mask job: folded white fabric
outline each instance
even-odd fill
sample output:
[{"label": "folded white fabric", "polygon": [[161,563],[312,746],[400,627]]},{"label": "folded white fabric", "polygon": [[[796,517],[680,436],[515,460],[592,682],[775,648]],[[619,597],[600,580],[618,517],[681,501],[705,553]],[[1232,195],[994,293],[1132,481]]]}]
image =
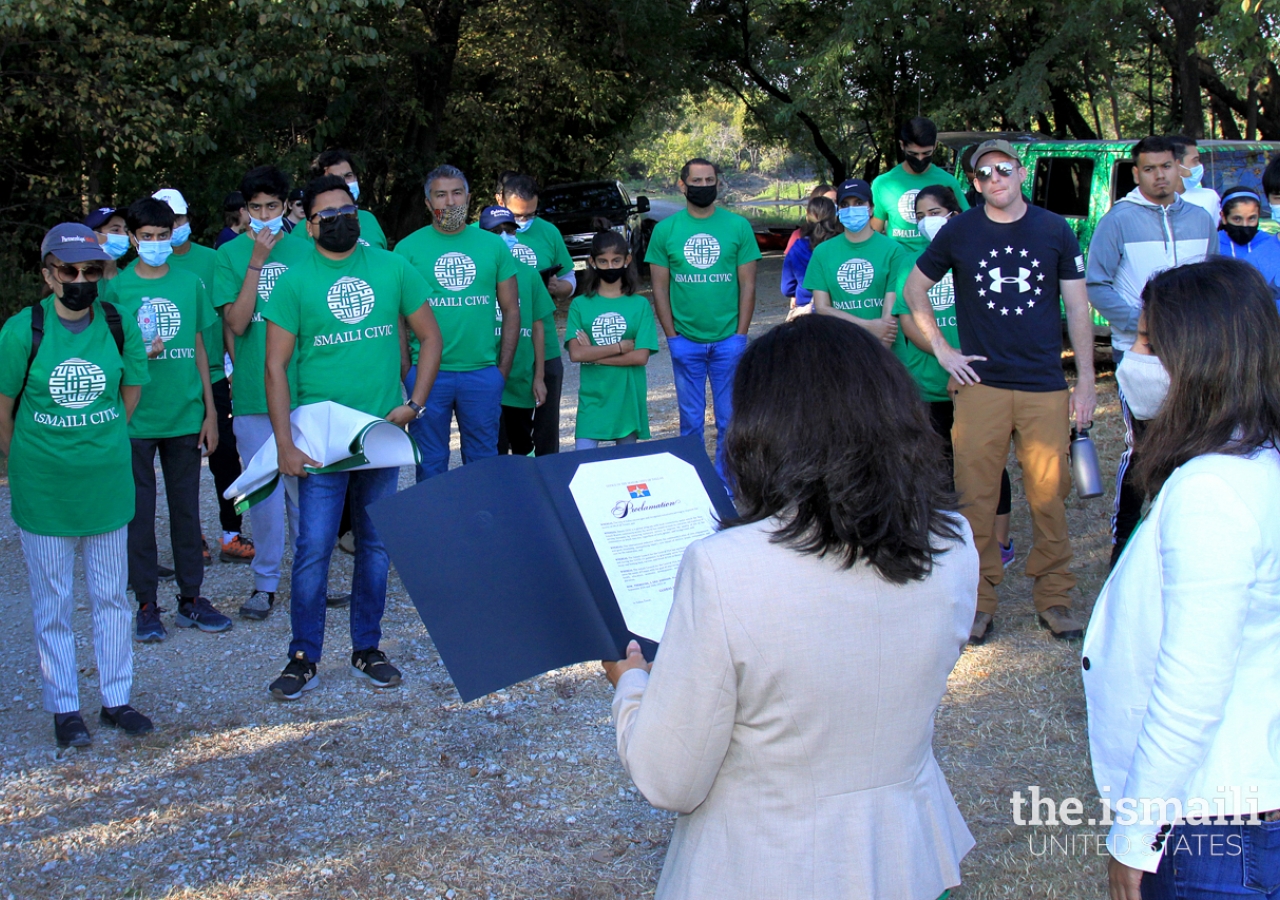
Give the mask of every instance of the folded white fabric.
[{"label": "folded white fabric", "polygon": [[[293,442],[306,455],[320,463],[320,467],[307,467],[307,472],[318,474],[342,471],[406,466],[420,463],[420,455],[416,443],[404,428],[386,420],[328,401],[298,407],[290,415]],[[280,478],[276,441],[268,440],[247,464],[239,477],[224,493],[224,498],[234,500],[236,511],[241,513],[272,494]]]}]

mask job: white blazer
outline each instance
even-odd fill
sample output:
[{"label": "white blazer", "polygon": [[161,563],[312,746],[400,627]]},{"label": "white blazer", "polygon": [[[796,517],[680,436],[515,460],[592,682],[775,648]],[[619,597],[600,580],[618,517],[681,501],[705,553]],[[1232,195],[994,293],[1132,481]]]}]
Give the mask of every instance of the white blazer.
[{"label": "white blazer", "polygon": [[734,527],[688,547],[676,583],[674,603],[652,674],[630,669],[619,681],[613,706],[621,758],[638,788],[653,805],[680,812],[657,891],[660,900],[932,900],[960,882],[959,861],[974,844],[932,753],[933,717],[972,626],[979,566],[967,523],[957,516],[962,538],[939,558],[927,579],[899,586],[886,582],[864,563],[849,570],[769,541],[777,521]]},{"label": "white blazer", "polygon": [[[1105,585],[1094,608],[1081,653],[1093,771],[1100,794],[1115,807],[1121,800],[1138,801],[1132,823],[1124,823],[1117,809],[1108,840],[1109,851],[1124,864],[1154,873],[1164,848],[1154,837],[1168,815],[1143,815],[1142,800],[1178,800],[1187,816],[1240,815],[1280,808],[1280,454],[1270,448],[1247,458],[1217,454],[1198,456],[1175,471],[1158,494]],[[1196,797],[1209,805],[1197,810]]]}]

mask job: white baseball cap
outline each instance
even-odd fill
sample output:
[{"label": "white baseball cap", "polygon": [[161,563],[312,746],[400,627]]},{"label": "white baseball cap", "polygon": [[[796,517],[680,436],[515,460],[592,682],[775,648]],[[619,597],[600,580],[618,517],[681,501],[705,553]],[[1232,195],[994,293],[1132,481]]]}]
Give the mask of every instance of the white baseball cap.
[{"label": "white baseball cap", "polygon": [[156,192],[151,196],[155,199],[161,200],[167,203],[175,215],[188,215],[188,205],[184,197],[178,190],[171,188],[164,188]]}]

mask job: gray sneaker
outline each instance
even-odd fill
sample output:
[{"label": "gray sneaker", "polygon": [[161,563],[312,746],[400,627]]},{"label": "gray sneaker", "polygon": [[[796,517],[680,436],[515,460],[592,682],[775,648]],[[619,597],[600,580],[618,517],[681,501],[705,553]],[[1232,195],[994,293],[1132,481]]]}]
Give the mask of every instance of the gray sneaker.
[{"label": "gray sneaker", "polygon": [[243,618],[260,621],[266,619],[270,614],[275,604],[275,592],[268,592],[255,589],[250,596],[239,609],[239,615]]},{"label": "gray sneaker", "polygon": [[971,629],[969,640],[969,644],[982,644],[986,639],[993,625],[993,616],[988,613],[977,611]]},{"label": "gray sneaker", "polygon": [[1041,626],[1048,629],[1054,637],[1060,640],[1072,640],[1082,638],[1086,624],[1068,607],[1061,605],[1057,605],[1048,608],[1038,613],[1038,620]]}]

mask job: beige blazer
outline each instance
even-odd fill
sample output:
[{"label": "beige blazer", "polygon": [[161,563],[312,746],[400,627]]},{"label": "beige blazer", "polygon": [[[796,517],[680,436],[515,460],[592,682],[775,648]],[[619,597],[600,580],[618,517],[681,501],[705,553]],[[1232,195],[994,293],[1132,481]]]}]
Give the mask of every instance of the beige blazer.
[{"label": "beige blazer", "polygon": [[640,791],[656,807],[680,812],[657,890],[657,900],[875,900],[934,900],[961,881],[959,863],[974,843],[932,753],[933,719],[951,671],[967,640],[976,605],[978,562],[968,525],[957,516],[963,539],[942,556],[926,580],[895,587],[864,565],[843,571],[832,561],[804,555],[768,540],[776,521],[733,528],[690,545],[680,567],[672,610],[652,674],[633,669],[621,677],[612,703],[621,760]]}]

